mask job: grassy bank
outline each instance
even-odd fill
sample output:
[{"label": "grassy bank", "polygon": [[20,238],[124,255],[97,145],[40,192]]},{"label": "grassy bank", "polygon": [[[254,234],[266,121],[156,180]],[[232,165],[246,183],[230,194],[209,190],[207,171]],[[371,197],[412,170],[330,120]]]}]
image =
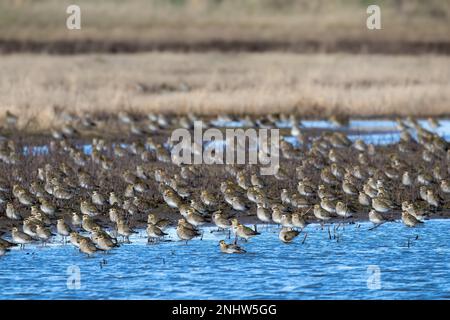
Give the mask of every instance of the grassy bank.
[{"label": "grassy bank", "polygon": [[444,115],[449,114],[450,89],[449,56],[395,56],[373,55],[301,55],[274,53],[256,54],[222,54],[216,53],[194,54],[148,53],[133,55],[93,55],[71,56],[23,55],[4,56],[0,61],[0,111],[2,115],[8,109],[20,115],[23,123],[33,121],[40,127],[48,127],[55,119],[55,110],[65,110],[76,113],[93,112],[111,113],[126,109],[138,112],[169,112],[182,113],[193,112],[203,114],[236,113],[262,114],[280,112],[294,112],[303,116],[323,117],[333,114],[345,114],[353,116],[378,116],[409,115],[413,116]]}]

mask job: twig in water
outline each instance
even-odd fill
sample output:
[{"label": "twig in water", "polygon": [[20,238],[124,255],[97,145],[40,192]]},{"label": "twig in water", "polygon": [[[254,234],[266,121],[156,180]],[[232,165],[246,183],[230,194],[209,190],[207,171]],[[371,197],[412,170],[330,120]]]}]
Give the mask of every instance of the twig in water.
[{"label": "twig in water", "polygon": [[382,222],[382,223],[377,224],[374,226],[368,229],[368,231],[371,231],[375,229],[385,223],[386,222]]},{"label": "twig in water", "polygon": [[308,235],[308,233],[305,233],[304,239],[302,240],[302,244],[304,244]]}]

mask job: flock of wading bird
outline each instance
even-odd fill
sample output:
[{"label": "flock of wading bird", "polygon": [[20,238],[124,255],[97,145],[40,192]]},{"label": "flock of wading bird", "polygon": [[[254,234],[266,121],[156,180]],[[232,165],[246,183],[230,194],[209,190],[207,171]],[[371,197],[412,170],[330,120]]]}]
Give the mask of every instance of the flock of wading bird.
[{"label": "flock of wading bird", "polygon": [[[256,229],[244,225],[243,220],[280,226],[279,239],[285,243],[292,242],[310,222],[352,223],[353,219],[369,219],[376,226],[400,218],[406,227],[420,226],[430,216],[445,216],[450,197],[450,154],[449,143],[435,133],[425,129],[414,119],[397,119],[400,141],[386,146],[367,144],[360,139],[351,142],[341,125],[341,130],[307,130],[296,117],[283,114],[254,118],[246,117],[245,122],[248,127],[276,128],[281,120],[290,124],[284,136],[294,136],[299,143],[295,145],[280,139],[280,167],[274,176],[262,176],[258,165],[176,165],[172,163],[170,151],[173,145],[167,139],[171,129],[181,127],[191,129],[198,117],[194,115],[176,116],[153,114],[138,116],[121,111],[114,123],[91,115],[78,116],[66,113],[59,114],[61,121],[46,139],[47,149],[43,152],[34,152],[33,145],[26,145],[26,138],[16,142],[13,132],[18,131],[18,117],[7,111],[4,127],[10,134],[0,139],[0,255],[4,255],[12,247],[41,242],[43,246],[57,234],[89,256],[99,251],[106,252],[129,242],[129,237],[145,226],[149,243],[159,243],[167,234],[167,228],[175,227],[178,238],[187,242],[202,235],[201,226],[215,225],[221,230],[235,233],[235,242],[220,241],[220,250],[225,253],[245,253],[244,249],[238,244],[238,238],[247,240],[260,234]],[[102,129],[115,127],[117,134],[109,142],[102,133]],[[440,126],[436,119],[428,119],[433,127]],[[83,146],[87,143],[91,146],[91,152],[84,152]],[[237,120],[227,116],[219,116],[218,120]],[[203,119],[209,127],[213,126],[211,119]]]}]

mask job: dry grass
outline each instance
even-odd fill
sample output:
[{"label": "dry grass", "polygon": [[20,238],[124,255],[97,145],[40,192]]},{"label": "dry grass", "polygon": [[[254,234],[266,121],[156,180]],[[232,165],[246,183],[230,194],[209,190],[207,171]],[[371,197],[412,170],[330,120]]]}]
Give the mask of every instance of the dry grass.
[{"label": "dry grass", "polygon": [[181,113],[192,112],[205,114],[230,113],[264,114],[278,112],[294,112],[306,116],[324,116],[336,113],[343,113],[355,116],[392,115],[448,115],[450,111],[450,73],[448,68],[450,57],[442,56],[320,55],[300,55],[275,53],[255,54],[223,54],[215,53],[195,54],[150,53],[134,55],[93,55],[71,56],[21,55],[4,56],[0,61],[0,114],[8,109],[20,115],[22,124],[32,119],[41,128],[47,128],[55,119],[55,108],[81,113],[88,112],[104,112],[111,113],[126,109],[142,112],[170,112]]},{"label": "dry grass", "polygon": [[[113,0],[79,0],[75,2],[82,8],[82,31],[68,31],[65,26],[66,7],[74,2],[70,0],[5,0],[0,2],[0,39],[15,39],[43,41],[85,39],[144,41],[190,42],[216,40],[266,40],[295,42],[309,39],[332,42],[347,39],[383,40],[394,41],[450,41],[450,0],[391,0],[387,1],[379,0],[370,1],[364,0],[236,0],[131,0],[125,1]],[[382,18],[383,30],[374,32],[367,30],[365,22],[367,17],[366,9],[369,4],[379,4],[382,9]]]}]

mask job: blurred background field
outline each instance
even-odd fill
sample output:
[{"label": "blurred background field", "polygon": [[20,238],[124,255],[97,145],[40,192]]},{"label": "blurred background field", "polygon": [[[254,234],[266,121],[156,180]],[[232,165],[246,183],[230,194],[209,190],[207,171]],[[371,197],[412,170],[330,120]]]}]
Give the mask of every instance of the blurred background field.
[{"label": "blurred background field", "polygon": [[140,54],[57,56],[21,54],[2,57],[0,61],[0,95],[4,110],[13,107],[21,113],[24,123],[32,119],[43,128],[54,122],[58,110],[64,109],[81,115],[87,112],[117,112],[127,110],[137,113],[157,112],[181,114],[191,112],[210,115],[224,113],[261,115],[280,112],[296,113],[306,117],[320,117],[341,114],[366,117],[370,116],[445,115],[449,113],[450,81],[449,60],[447,56],[406,56],[323,54],[300,55],[289,53],[162,53],[153,52]]},{"label": "blurred background field", "polygon": [[[442,116],[450,114],[450,0],[385,0],[381,1],[355,0],[226,0],[128,0],[76,0],[2,0],[0,4],[0,108],[2,115],[7,110],[19,113],[23,124],[31,119],[45,129],[56,118],[59,109],[74,112],[114,112],[125,110],[144,113],[156,112],[217,114],[221,113],[258,114],[288,112],[307,117],[329,116],[335,114],[364,117],[405,115],[420,116]],[[66,25],[66,7],[74,3],[81,7],[81,30],[67,30]],[[382,30],[367,30],[366,25],[368,4],[381,5]]]},{"label": "blurred background field", "polygon": [[[99,0],[95,1],[87,0],[2,0],[0,4],[0,40],[44,42],[48,45],[51,41],[98,41],[97,50],[109,42],[124,42],[137,48],[183,48],[198,45],[214,49],[214,45],[240,45],[248,49],[292,48],[298,51],[313,50],[382,50],[402,51],[401,46],[408,43],[437,44],[444,47],[450,40],[450,0],[373,0],[243,0]],[[74,3],[82,7],[82,30],[74,32],[65,29],[66,7]],[[372,32],[366,28],[366,9],[369,4],[379,4],[382,9],[382,30]]]}]

